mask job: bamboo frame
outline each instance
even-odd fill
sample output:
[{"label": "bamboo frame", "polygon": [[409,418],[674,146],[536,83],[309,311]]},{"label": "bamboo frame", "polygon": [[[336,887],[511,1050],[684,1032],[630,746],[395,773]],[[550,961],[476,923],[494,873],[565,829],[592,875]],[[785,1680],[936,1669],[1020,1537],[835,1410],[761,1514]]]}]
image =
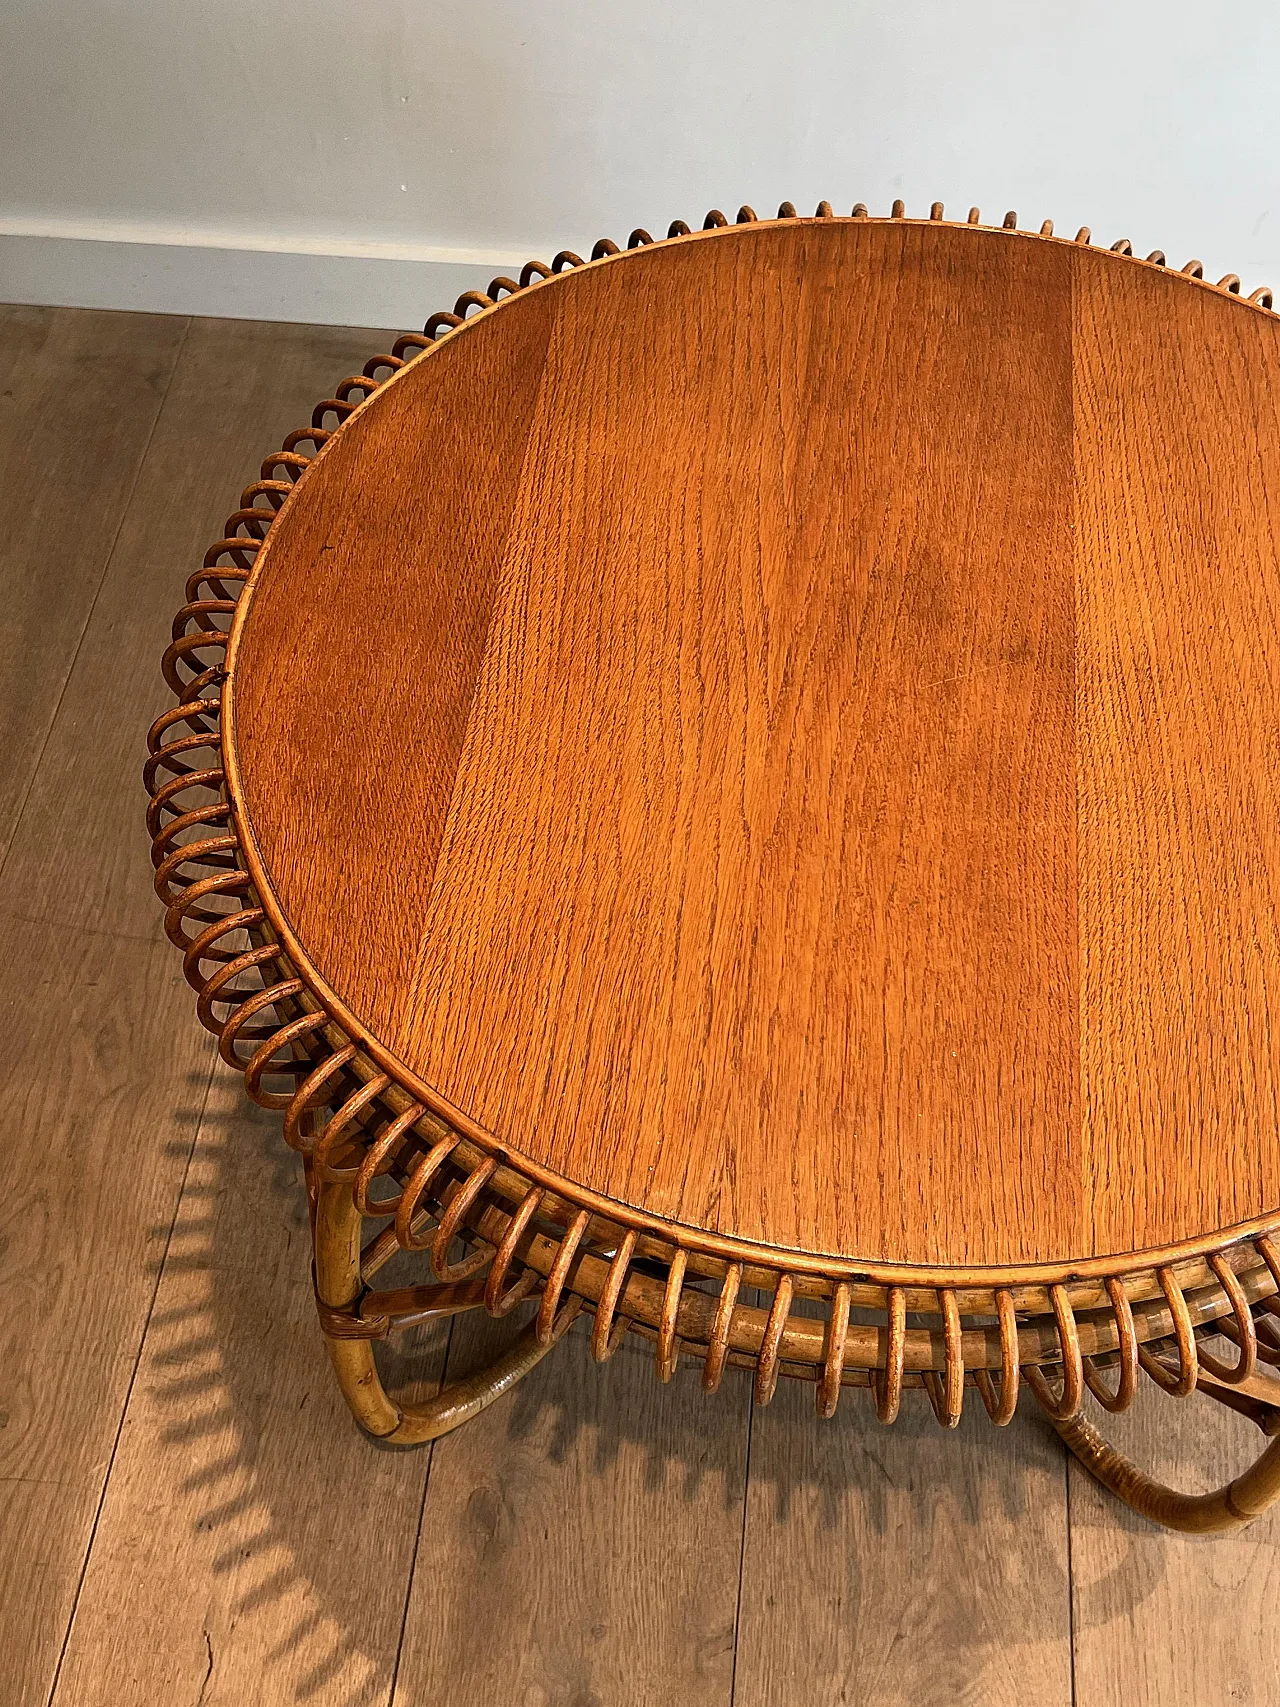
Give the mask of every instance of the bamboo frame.
[{"label": "bamboo frame", "polygon": [[[145,773],[157,890],[204,1023],[256,1102],[282,1112],[285,1140],[303,1156],[313,1208],[317,1308],[339,1383],[358,1421],[371,1434],[403,1445],[435,1438],[489,1405],[541,1359],[581,1311],[593,1315],[592,1354],[603,1362],[630,1330],[654,1342],[657,1374],[669,1381],[683,1356],[702,1360],[704,1388],[714,1393],[728,1364],[753,1370],[756,1403],[767,1404],[781,1375],[813,1381],[818,1415],[834,1416],[845,1388],[867,1389],[882,1423],[896,1418],[904,1391],[923,1390],[943,1427],[959,1423],[966,1392],[975,1388],[996,1425],[1010,1421],[1024,1380],[1081,1462],[1137,1510],[1176,1527],[1243,1521],[1280,1492],[1280,1457],[1269,1447],[1253,1471],[1200,1506],[1157,1486],[1113,1452],[1078,1414],[1085,1387],[1112,1411],[1132,1401],[1139,1370],[1177,1397],[1199,1389],[1252,1415],[1266,1430],[1280,1425],[1280,1382],[1256,1375],[1257,1361],[1280,1365],[1280,1212],[1179,1246],[1067,1264],[952,1271],[779,1250],[665,1221],[586,1191],[489,1138],[371,1038],[311,965],[276,902],[244,815],[222,688],[253,588],[254,568],[276,517],[336,430],[407,365],[509,299],[584,265],[630,264],[617,245],[602,238],[586,261],[568,250],[465,296],[341,383],[266,462],[189,583],[161,669],[178,702],[153,724]],[[399,1405],[383,1391],[371,1342],[429,1317],[482,1307],[500,1317],[527,1300],[537,1316],[505,1356],[424,1406]],[[380,1293],[370,1282],[394,1250],[430,1252],[431,1283]],[[1180,273],[1187,286],[1235,296],[1244,312],[1272,312],[1266,286],[1244,300],[1234,274],[1211,286],[1192,261]],[[712,241],[730,223],[714,209],[699,234],[675,221],[666,243]],[[1037,234],[1019,230],[1012,213],[993,231],[1004,241],[1060,242],[1047,221]],[[1112,247],[1117,265],[1165,267],[1160,251],[1140,261],[1124,239]],[[1219,1334],[1235,1342],[1236,1361],[1223,1362],[1201,1344]],[[771,1295],[764,1309],[741,1297],[751,1286]],[[655,241],[637,229],[628,251]],[[362,1244],[366,1219],[383,1228]],[[835,218],[822,202],[813,219]],[[778,220],[799,217],[785,202]]]},{"label": "bamboo frame", "polygon": [[1083,1416],[1054,1421],[1055,1428],[1070,1450],[1092,1475],[1132,1510],[1165,1527],[1191,1534],[1226,1533],[1246,1525],[1280,1498],[1280,1438],[1272,1439],[1262,1453],[1245,1472],[1228,1484],[1202,1495],[1183,1494],[1152,1479],[1111,1446]]},{"label": "bamboo frame", "polygon": [[[414,1445],[432,1441],[471,1419],[514,1385],[544,1357],[577,1314],[577,1308],[567,1308],[555,1333],[544,1341],[531,1326],[490,1366],[445,1387],[433,1401],[416,1404],[396,1402],[387,1395],[375,1365],[371,1339],[325,1331],[326,1346],[340,1387],[358,1423],[372,1436],[396,1445]],[[347,1185],[327,1183],[321,1185],[313,1201],[316,1297],[330,1326],[337,1326],[364,1289],[361,1274],[361,1217]],[[438,1319],[479,1307],[483,1301],[443,1284],[437,1290],[445,1296],[419,1314],[418,1320]]]}]

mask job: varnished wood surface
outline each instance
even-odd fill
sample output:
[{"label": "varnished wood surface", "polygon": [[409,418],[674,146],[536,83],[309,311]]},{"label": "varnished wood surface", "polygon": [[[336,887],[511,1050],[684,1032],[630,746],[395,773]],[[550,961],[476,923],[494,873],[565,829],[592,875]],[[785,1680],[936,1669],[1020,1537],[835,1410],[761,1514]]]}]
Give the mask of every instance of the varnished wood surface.
[{"label": "varnished wood surface", "polygon": [[[185,986],[157,923],[140,828],[139,731],[167,701],[154,664],[170,630],[175,576],[202,556],[210,529],[262,456],[371,335],[158,318],[7,309],[0,313],[0,342],[16,325],[34,353],[20,372],[45,473],[24,455],[0,460],[0,498],[27,550],[7,562],[6,651],[24,631],[33,637],[25,667],[2,682],[15,730],[45,719],[39,763],[12,796],[23,801],[1,874],[0,929],[6,973],[0,1003],[5,1048],[0,1077],[0,1140],[9,1188],[0,1216],[0,1493],[4,1546],[0,1548],[0,1702],[46,1702],[68,1628],[210,1072],[213,1050],[177,997]],[[59,658],[61,698],[51,702],[38,638],[42,611],[76,642]],[[133,410],[140,390],[150,400],[127,461],[124,428],[111,409]],[[26,515],[50,516],[48,551],[24,531]],[[118,473],[113,504],[105,503],[104,444]],[[85,467],[86,495],[77,494],[75,470]]]},{"label": "varnished wood surface", "polygon": [[[707,1409],[696,1371],[688,1367],[665,1389],[653,1380],[647,1349],[634,1340],[601,1369],[592,1365],[584,1323],[499,1406],[436,1445],[397,1683],[396,1702],[406,1707],[429,1697],[443,1707],[509,1698],[564,1704],[678,1702],[689,1707],[732,1707],[748,1449],[749,1384],[734,1383]],[[511,1336],[509,1325],[460,1319],[449,1355],[451,1377],[483,1362]]]},{"label": "varnished wood surface", "polygon": [[[203,1707],[314,1699],[346,1707],[380,1707],[387,1702],[431,1460],[427,1453],[374,1452],[350,1423],[315,1334],[306,1202],[289,1157],[280,1152],[278,1123],[247,1107],[235,1079],[220,1074],[203,1117],[59,1678],[58,1707],[196,1701],[203,1689]],[[408,1372],[432,1392],[443,1360],[444,1338],[424,1335],[415,1357],[391,1361],[404,1391]]]},{"label": "varnished wood surface", "polygon": [[0,470],[5,496],[4,525],[0,532],[0,852],[7,846],[100,584],[182,344],[187,322],[179,318],[9,307],[0,322]]},{"label": "varnished wood surface", "polygon": [[[391,1455],[356,1437],[322,1359],[309,1296],[301,1182],[269,1119],[245,1107],[239,1077],[221,1075],[201,1115],[209,1050],[191,1016],[147,889],[137,781],[138,730],[164,695],[153,668],[179,579],[268,445],[377,343],[377,333],[194,324],[108,580],[88,628],[31,795],[40,835],[21,830],[11,856],[22,881],[0,912],[11,1055],[20,1018],[24,1068],[8,1077],[3,1152],[12,1164],[0,1278],[9,1301],[0,1387],[0,1707],[45,1707],[65,1637],[53,1707],[306,1703],[313,1707],[416,1707],[422,1698],[465,1701],[491,1647],[502,1651],[504,1700],[645,1707],[653,1700],[879,1702],[901,1671],[915,1707],[998,1703],[1017,1668],[1034,1707],[1069,1707],[1065,1459],[1043,1424],[944,1437],[923,1411],[884,1431],[852,1393],[832,1424],[811,1420],[811,1389],[788,1383],[749,1424],[741,1375],[704,1402],[692,1368],[659,1389],[641,1347],[592,1372],[573,1337],[508,1399],[430,1453]],[[1148,1530],[1075,1477],[1071,1510],[1078,1707],[1261,1707],[1280,1662],[1268,1609],[1278,1518],[1239,1536],[1201,1543]],[[1197,1462],[1206,1485],[1240,1467],[1258,1437],[1213,1405],[1156,1400],[1116,1437],[1141,1461],[1188,1485]],[[83,431],[75,386],[95,384],[92,350],[76,335],[49,381],[62,392],[68,463]],[[437,1373],[439,1345],[385,1366],[398,1389]],[[725,1579],[741,1574],[734,1660],[725,1656]],[[115,337],[146,355],[157,322],[121,316]],[[1173,1410],[1176,1433],[1164,1458],[1152,1424]],[[727,1550],[689,1564],[689,1535]],[[201,1126],[175,1222],[174,1205],[197,1119]],[[455,1373],[478,1350],[458,1329]],[[983,1532],[1000,1537],[1000,1564],[990,1563]],[[552,1543],[579,1553],[562,1572]]]},{"label": "varnished wood surface", "polygon": [[[1280,1624],[1273,1609],[1280,1582],[1280,1526],[1273,1520],[1246,1528],[1219,1552],[1213,1538],[1163,1533],[1122,1508],[1073,1460],[1069,1462],[1075,1695],[1073,1707],[1119,1707],[1128,1700],[1150,1707],[1270,1707],[1280,1696]],[[1206,1491],[1240,1474],[1256,1455],[1261,1437],[1249,1422],[1211,1403],[1168,1401],[1144,1384],[1130,1413],[1109,1417],[1090,1404],[1086,1413],[1126,1455],[1152,1475],[1189,1492]],[[1211,1646],[1203,1639],[1210,1627],[1216,1634]]]},{"label": "varnished wood surface", "polygon": [[[60,1650],[154,1283],[155,1228],[172,1217],[192,1128],[188,1074],[206,1071],[210,1050],[156,1000],[173,982],[163,943],[155,940],[146,872],[137,865],[137,719],[163,703],[154,683],[154,643],[163,636],[169,607],[159,577],[142,576],[120,531],[182,347],[186,323],[171,318],[40,311],[0,309],[4,404],[0,412],[0,507],[9,519],[0,546],[0,712],[6,737],[0,744],[0,930],[5,976],[0,992],[0,1146],[7,1186],[0,1214],[0,1601],[0,1699],[44,1703]],[[90,621],[101,586],[111,602],[111,620]]]},{"label": "varnished wood surface", "polygon": [[323,454],[264,550],[233,664],[234,743],[245,819],[282,918],[352,1019],[474,1126],[580,1187],[700,1229],[855,1259],[962,1265],[1066,1262],[1191,1241],[1280,1207],[1271,1013],[1280,997],[1276,928],[1277,589],[1280,320],[1189,280],[1082,246],[973,228],[821,221],[703,235],[552,279],[482,317],[387,385]]},{"label": "varnished wood surface", "polygon": [[[874,1422],[867,1406],[833,1437],[811,1426],[812,1395],[797,1383],[783,1383],[770,1407],[754,1416],[734,1707],[765,1707],[802,1698],[813,1707],[915,1707],[924,1702],[986,1707],[1074,1707],[1068,1598],[1069,1554],[1061,1457],[1032,1410],[1019,1415],[995,1443],[986,1416],[968,1414],[941,1457],[928,1405],[911,1408],[891,1429]],[[992,1450],[1002,1459],[998,1482],[992,1477]]]}]

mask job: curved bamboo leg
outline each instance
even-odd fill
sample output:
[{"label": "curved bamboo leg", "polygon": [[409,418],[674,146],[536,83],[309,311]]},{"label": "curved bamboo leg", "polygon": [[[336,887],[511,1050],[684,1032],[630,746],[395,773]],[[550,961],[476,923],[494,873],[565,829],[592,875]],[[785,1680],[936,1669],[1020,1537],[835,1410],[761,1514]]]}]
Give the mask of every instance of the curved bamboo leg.
[{"label": "curved bamboo leg", "polygon": [[[370,1340],[324,1336],[340,1387],[358,1423],[367,1433],[394,1444],[412,1445],[432,1441],[468,1421],[509,1390],[552,1348],[537,1342],[532,1324],[506,1352],[485,1368],[444,1388],[432,1401],[401,1405],[386,1393],[377,1370]],[[354,1205],[350,1184],[321,1184],[316,1198],[314,1242],[316,1291],[322,1303],[340,1310],[348,1307],[361,1295],[360,1256],[362,1218]]]},{"label": "curved bamboo leg", "polygon": [[1169,1528],[1186,1533],[1218,1533],[1233,1530],[1253,1520],[1280,1497],[1280,1437],[1273,1439],[1255,1462],[1230,1484],[1200,1496],[1180,1493],[1152,1479],[1108,1443],[1090,1423],[1079,1415],[1052,1423],[1066,1445],[1098,1481],[1135,1512]]}]

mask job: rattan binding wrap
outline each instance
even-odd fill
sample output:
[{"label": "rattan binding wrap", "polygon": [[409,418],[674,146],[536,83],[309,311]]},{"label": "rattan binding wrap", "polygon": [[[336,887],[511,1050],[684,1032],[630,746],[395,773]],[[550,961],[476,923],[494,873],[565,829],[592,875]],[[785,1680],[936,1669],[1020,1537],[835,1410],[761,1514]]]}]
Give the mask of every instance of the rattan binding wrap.
[{"label": "rattan binding wrap", "polygon": [[[532,1340],[547,1348],[583,1309],[593,1314],[592,1355],[606,1360],[629,1330],[652,1340],[658,1376],[668,1381],[683,1357],[701,1360],[705,1389],[714,1392],[727,1365],[752,1370],[757,1403],[771,1398],[780,1374],[814,1381],[818,1414],[834,1415],[844,1387],[866,1388],[882,1422],[898,1415],[903,1389],[923,1389],[940,1424],[954,1427],[972,1390],[997,1424],[1009,1422],[1024,1380],[1055,1421],[1075,1416],[1086,1386],[1110,1410],[1125,1408],[1142,1373],[1177,1396],[1212,1383],[1229,1402],[1268,1427],[1268,1406],[1247,1392],[1259,1361],[1280,1366],[1280,1213],[1193,1246],[1060,1270],[926,1271],[782,1253],[686,1228],[595,1198],[450,1122],[443,1110],[426,1106],[322,1005],[306,967],[292,963],[256,894],[229,800],[221,752],[220,693],[235,607],[275,518],[331,435],[394,373],[508,298],[566,270],[607,261],[619,246],[601,238],[587,261],[568,250],[464,296],[341,384],[265,463],[189,583],[162,666],[177,703],[152,726],[145,774],[157,891],[203,1022],[258,1104],[282,1111],[285,1140],[304,1157],[314,1213],[328,1185],[350,1190],[358,1216],[380,1227],[364,1246],[347,1303],[317,1303],[330,1342],[378,1339],[427,1317],[481,1303],[496,1317],[527,1300],[538,1305]],[[397,1249],[429,1254],[429,1283],[379,1292],[376,1274]],[[1198,262],[1187,263],[1188,286],[1240,296],[1235,275],[1209,285]],[[1032,235],[1007,214],[1001,227],[1021,240],[1057,242],[1050,221]],[[1119,264],[1164,267],[1160,251],[1140,261],[1124,239],[1112,246]],[[1241,311],[1270,312],[1271,291],[1256,290]],[[655,241],[637,229],[628,249]],[[703,229],[730,223],[713,210]],[[678,220],[666,240],[690,235]],[[813,217],[835,217],[825,201]],[[743,206],[735,224],[757,218]]]}]

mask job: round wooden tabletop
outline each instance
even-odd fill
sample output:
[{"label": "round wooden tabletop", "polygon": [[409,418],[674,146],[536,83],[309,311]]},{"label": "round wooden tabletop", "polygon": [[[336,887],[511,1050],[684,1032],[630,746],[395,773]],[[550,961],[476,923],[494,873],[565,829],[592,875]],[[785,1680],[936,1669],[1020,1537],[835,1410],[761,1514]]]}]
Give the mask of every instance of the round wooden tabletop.
[{"label": "round wooden tabletop", "polygon": [[382,386],[326,444],[273,526],[237,612],[228,666],[226,763],[238,830],[263,905],[307,983],[384,1069],[474,1140],[538,1169],[573,1201],[625,1205],[702,1233],[860,1262],[1079,1271],[1118,1254],[1207,1249],[1280,1208],[1280,322],[1264,310],[1160,266],[1042,236],[923,221],[771,221],[695,234],[563,272],[475,316]]}]

